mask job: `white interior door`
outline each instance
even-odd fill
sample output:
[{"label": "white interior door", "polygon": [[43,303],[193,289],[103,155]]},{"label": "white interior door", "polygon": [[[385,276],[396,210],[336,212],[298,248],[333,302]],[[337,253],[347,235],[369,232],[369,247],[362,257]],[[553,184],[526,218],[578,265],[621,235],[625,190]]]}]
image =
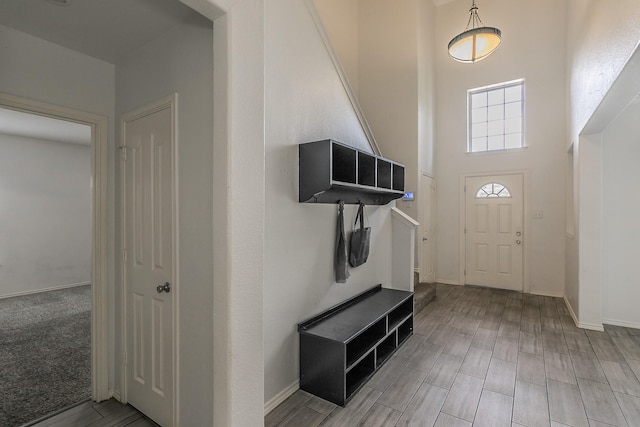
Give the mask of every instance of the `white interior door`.
[{"label": "white interior door", "polygon": [[173,116],[171,108],[167,107],[133,119],[124,121],[125,171],[125,246],[126,316],[126,400],[162,426],[172,426],[174,409],[174,289],[172,289],[174,276],[174,201],[173,186],[174,178],[173,159],[174,155]]},{"label": "white interior door", "polygon": [[420,235],[421,241],[421,263],[420,268],[421,282],[431,283],[435,283],[435,237],[436,187],[435,180],[427,174],[421,174],[420,191],[419,195],[421,202]]},{"label": "white interior door", "polygon": [[521,291],[523,290],[523,253],[524,237],[523,224],[523,174],[466,177],[465,182],[466,216],[465,231],[466,249],[465,284],[479,285]]}]

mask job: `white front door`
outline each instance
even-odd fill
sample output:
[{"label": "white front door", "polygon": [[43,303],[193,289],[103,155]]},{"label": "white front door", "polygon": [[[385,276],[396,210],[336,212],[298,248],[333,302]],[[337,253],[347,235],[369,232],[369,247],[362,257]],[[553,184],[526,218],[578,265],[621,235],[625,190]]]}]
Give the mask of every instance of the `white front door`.
[{"label": "white front door", "polygon": [[420,231],[422,248],[421,249],[420,282],[435,283],[435,234],[436,190],[435,180],[427,174],[421,174],[420,192],[419,196],[421,205]]},{"label": "white front door", "polygon": [[174,425],[174,362],[175,358],[174,341],[174,226],[174,128],[172,108],[168,106],[126,115],[123,121],[124,169],[125,215],[124,242],[126,250],[124,267],[126,296],[126,354],[125,358],[126,386],[126,401],[164,427]]},{"label": "white front door", "polygon": [[523,174],[518,174],[475,177],[466,177],[465,182],[466,216],[465,231],[466,249],[465,284],[477,285],[523,291],[523,248],[525,236],[523,228]]}]

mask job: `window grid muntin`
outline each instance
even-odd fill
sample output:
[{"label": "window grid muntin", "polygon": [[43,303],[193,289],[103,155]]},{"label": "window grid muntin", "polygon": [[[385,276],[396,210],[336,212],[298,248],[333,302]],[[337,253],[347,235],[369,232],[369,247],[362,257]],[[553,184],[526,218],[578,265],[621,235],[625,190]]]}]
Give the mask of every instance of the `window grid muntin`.
[{"label": "window grid muntin", "polygon": [[505,150],[525,147],[524,134],[524,103],[525,99],[524,88],[524,78],[515,81],[469,90],[467,99],[468,107],[467,112],[468,116],[467,125],[468,136],[467,141],[467,153]]},{"label": "window grid muntin", "polygon": [[475,198],[511,198],[511,194],[507,187],[499,183],[495,182],[491,182],[481,186],[476,193]]}]

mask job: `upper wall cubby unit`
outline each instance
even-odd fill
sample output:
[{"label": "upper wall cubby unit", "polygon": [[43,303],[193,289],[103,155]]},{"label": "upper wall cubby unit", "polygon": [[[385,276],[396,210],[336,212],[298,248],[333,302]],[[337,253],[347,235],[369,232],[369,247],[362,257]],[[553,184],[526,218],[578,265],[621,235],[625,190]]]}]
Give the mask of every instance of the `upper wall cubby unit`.
[{"label": "upper wall cubby unit", "polygon": [[398,163],[354,148],[333,140],[324,140],[299,144],[299,203],[337,203],[341,201],[348,204],[384,205],[395,199],[402,197],[404,193],[404,166]]}]

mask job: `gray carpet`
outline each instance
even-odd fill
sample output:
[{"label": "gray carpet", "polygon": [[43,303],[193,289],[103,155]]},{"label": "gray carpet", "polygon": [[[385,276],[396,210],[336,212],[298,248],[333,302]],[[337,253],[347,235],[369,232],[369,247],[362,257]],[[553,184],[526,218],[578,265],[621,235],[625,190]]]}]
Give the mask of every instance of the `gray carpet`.
[{"label": "gray carpet", "polygon": [[91,287],[87,285],[67,289],[4,299],[0,299],[0,426],[7,427],[19,426],[90,397],[91,379],[90,353],[91,321]]}]

